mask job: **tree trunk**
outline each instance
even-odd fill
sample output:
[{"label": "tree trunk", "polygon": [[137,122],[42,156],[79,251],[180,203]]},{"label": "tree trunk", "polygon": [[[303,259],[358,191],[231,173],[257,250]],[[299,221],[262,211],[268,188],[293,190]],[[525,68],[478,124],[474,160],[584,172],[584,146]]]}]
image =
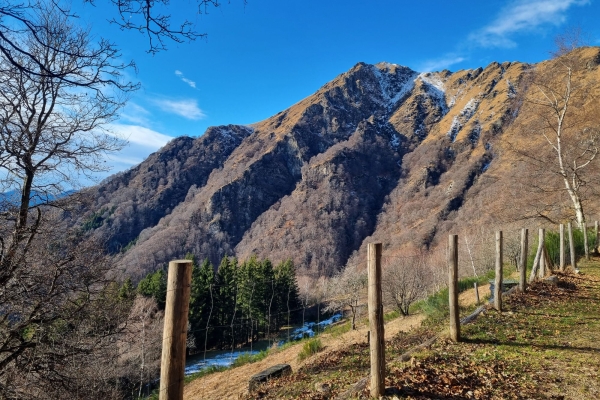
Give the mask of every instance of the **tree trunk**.
[{"label": "tree trunk", "polygon": [[573,205],[573,209],[575,213],[577,223],[579,228],[582,229],[583,225],[585,222],[585,218],[583,210],[582,202],[576,187],[570,182],[567,174],[563,165],[561,149],[560,134],[558,136],[558,142],[559,160],[560,170],[565,186]]},{"label": "tree trunk", "polygon": [[31,188],[32,188],[34,173],[27,168],[25,178],[23,184],[20,203],[19,214],[18,220],[17,229],[21,228],[25,228],[27,224],[28,215],[31,196]]}]

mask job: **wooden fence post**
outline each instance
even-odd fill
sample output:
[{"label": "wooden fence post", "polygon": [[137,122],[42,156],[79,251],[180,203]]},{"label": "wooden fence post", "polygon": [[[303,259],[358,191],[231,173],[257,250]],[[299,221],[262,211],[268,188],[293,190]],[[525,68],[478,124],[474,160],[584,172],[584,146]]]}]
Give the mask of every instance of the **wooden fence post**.
[{"label": "wooden fence post", "polygon": [[589,254],[589,249],[587,233],[587,224],[585,221],[582,225],[582,230],[584,242],[584,247],[586,261],[590,259]]},{"label": "wooden fence post", "polygon": [[595,242],[594,249],[594,254],[597,255],[599,254],[599,222],[595,220],[594,229]]},{"label": "wooden fence post", "polygon": [[368,246],[368,301],[369,325],[371,334],[370,339],[370,359],[371,367],[370,396],[377,398],[384,395],[385,389],[385,371],[384,326],[381,281],[381,267],[382,243],[370,243]]},{"label": "wooden fence post", "polygon": [[573,270],[577,270],[576,260],[575,249],[573,235],[572,227],[572,223],[570,221],[567,226],[568,228],[569,243],[570,249],[570,256],[571,266]]},{"label": "wooden fence post", "polygon": [[532,282],[537,278],[543,279],[545,276],[547,271],[552,268],[549,255],[545,245],[545,229],[540,227],[539,232],[538,248],[534,259],[529,281]]},{"label": "wooden fence post", "polygon": [[565,267],[565,256],[564,235],[564,224],[561,223],[559,226],[559,242],[560,240],[559,249],[559,269],[562,273],[563,272]]},{"label": "wooden fence post", "polygon": [[159,400],[183,400],[184,378],[186,351],[187,328],[190,294],[190,289],[192,266],[192,260],[176,260],[170,262],[167,279],[167,291],[165,309],[163,339],[162,346],[161,371]]},{"label": "wooden fence post", "polygon": [[474,287],[476,299],[476,305],[479,305],[480,303],[480,298],[479,294],[478,283],[476,282],[474,282]]},{"label": "wooden fence post", "polygon": [[495,273],[495,280],[494,301],[494,305],[495,309],[501,312],[502,310],[502,296],[503,274],[503,240],[502,231],[496,231],[496,250]]},{"label": "wooden fence post", "polygon": [[542,251],[540,255],[539,278],[544,279],[546,275],[546,264],[548,260],[546,260],[545,241],[545,229],[540,227],[539,232],[539,237],[540,245],[542,249]]},{"label": "wooden fence post", "polygon": [[521,248],[520,259],[519,282],[519,288],[521,292],[524,292],[526,287],[526,271],[527,267],[528,247],[528,229],[524,228],[521,231]]},{"label": "wooden fence post", "polygon": [[460,323],[459,319],[458,288],[458,235],[449,235],[448,246],[449,287],[449,300],[450,322],[450,339],[456,342],[460,341]]}]

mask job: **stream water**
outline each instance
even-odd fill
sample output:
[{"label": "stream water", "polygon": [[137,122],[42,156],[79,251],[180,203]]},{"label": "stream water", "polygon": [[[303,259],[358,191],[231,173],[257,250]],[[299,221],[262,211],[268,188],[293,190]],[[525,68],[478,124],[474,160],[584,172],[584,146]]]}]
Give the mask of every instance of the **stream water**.
[{"label": "stream water", "polygon": [[[220,367],[230,367],[236,359],[244,354],[258,354],[260,351],[268,348],[270,343],[268,340],[261,340],[252,347],[252,351],[248,348],[234,351],[228,350],[213,350],[198,354],[190,357],[186,360],[185,375],[196,373],[213,366]],[[291,331],[289,334],[290,341],[297,340],[307,337],[313,337],[316,333],[321,332],[328,327],[341,319],[342,314],[337,314],[318,323],[314,322],[307,322],[303,325]],[[284,340],[279,340],[278,345],[280,346],[286,343],[288,334],[286,332]]]}]

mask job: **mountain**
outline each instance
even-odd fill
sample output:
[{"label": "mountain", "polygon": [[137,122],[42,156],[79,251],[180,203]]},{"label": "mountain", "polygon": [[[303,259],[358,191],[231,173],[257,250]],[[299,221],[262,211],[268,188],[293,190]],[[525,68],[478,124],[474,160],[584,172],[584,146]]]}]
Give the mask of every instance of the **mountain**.
[{"label": "mountain", "polygon": [[[406,67],[387,63],[372,65],[360,63],[323,86],[317,92],[272,117],[250,126],[212,126],[200,138],[178,137],[135,168],[114,176],[88,191],[96,201],[72,220],[93,234],[106,239],[108,251],[116,255],[127,274],[137,277],[189,252],[216,262],[224,255],[269,257],[275,262],[291,257],[302,273],[331,274],[348,263],[364,261],[366,241],[382,241],[388,254],[438,246],[448,232],[504,224],[519,218],[536,216],[535,196],[524,191],[522,179],[524,165],[513,149],[544,147],[543,136],[534,133],[532,112],[522,100],[524,92],[530,90],[529,71],[550,68],[560,59],[533,65],[516,62],[497,63],[471,70],[418,73]],[[592,47],[575,50],[574,55],[588,64],[581,77],[598,90],[600,49]],[[545,213],[544,218],[561,215]]]}]

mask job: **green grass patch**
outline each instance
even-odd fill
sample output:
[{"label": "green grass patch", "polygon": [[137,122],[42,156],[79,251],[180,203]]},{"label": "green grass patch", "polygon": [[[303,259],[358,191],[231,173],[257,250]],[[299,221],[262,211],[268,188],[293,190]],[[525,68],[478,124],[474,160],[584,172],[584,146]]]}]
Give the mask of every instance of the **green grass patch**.
[{"label": "green grass patch", "polygon": [[[446,320],[449,315],[449,288],[445,288],[431,295],[426,299],[416,302],[411,308],[411,312],[419,312],[424,314],[426,318],[424,322],[425,326],[430,326],[439,324]],[[459,280],[458,285],[458,291],[461,293],[474,287],[474,283],[483,284],[488,284],[490,280],[494,278],[495,271],[488,271],[486,274],[478,277],[469,277]],[[514,267],[505,266],[503,275],[508,276],[514,272]],[[485,297],[480,292],[482,302]]]},{"label": "green grass patch", "polygon": [[346,322],[334,325],[326,328],[325,332],[330,334],[333,337],[338,337],[345,333],[350,331],[351,329],[351,321],[346,321]]},{"label": "green grass patch", "polygon": [[321,342],[317,337],[316,339],[311,339],[306,341],[303,345],[302,349],[298,355],[298,360],[301,361],[323,350],[324,347]]},{"label": "green grass patch", "polygon": [[390,312],[384,314],[384,323],[386,323],[392,320],[399,318],[401,314],[398,310],[394,310]]},{"label": "green grass patch", "polygon": [[263,350],[256,354],[244,353],[239,356],[232,364],[232,368],[238,367],[243,365],[260,361],[267,357],[269,353],[269,350]]},{"label": "green grass patch", "polygon": [[[556,265],[558,265],[560,260],[560,236],[558,231],[546,230],[545,239],[546,248],[551,261]],[[585,255],[584,235],[582,231],[578,229],[573,229],[573,238],[576,257],[581,257]],[[536,232],[532,250],[528,256],[528,268],[531,269],[532,267],[539,241],[539,238]],[[570,265],[570,249],[567,229],[565,226],[565,241],[564,245],[566,262]],[[596,238],[593,229],[589,229],[587,232],[588,240],[588,247],[591,249],[596,246]]]}]

